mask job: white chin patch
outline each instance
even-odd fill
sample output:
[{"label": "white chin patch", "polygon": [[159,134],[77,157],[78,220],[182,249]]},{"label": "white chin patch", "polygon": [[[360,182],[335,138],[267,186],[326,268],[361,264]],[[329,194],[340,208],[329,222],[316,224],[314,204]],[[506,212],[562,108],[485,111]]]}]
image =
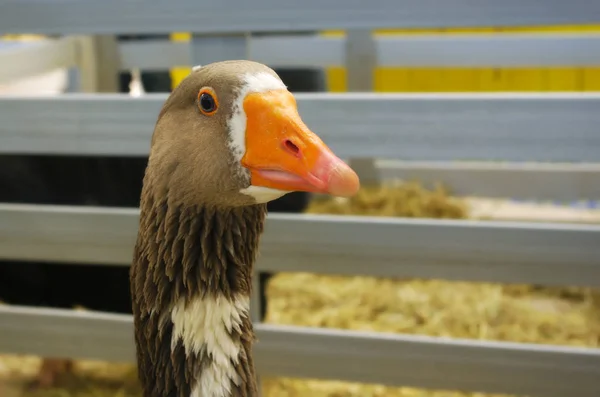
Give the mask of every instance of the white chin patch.
[{"label": "white chin patch", "polygon": [[264,187],[254,186],[251,185],[247,188],[240,190],[240,193],[253,197],[257,203],[261,204],[269,202],[279,198],[288,193],[292,193],[290,191],[286,191]]}]

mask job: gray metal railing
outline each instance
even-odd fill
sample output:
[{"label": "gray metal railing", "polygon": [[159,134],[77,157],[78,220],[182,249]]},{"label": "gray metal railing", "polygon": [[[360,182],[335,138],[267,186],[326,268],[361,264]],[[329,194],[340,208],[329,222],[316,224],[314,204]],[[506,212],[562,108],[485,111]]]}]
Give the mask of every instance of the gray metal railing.
[{"label": "gray metal railing", "polygon": [[414,27],[526,26],[548,24],[584,24],[597,23],[600,19],[600,4],[594,0],[505,0],[501,2],[493,0],[372,0],[367,2],[360,0],[349,0],[342,2],[334,0],[305,0],[301,2],[273,0],[256,0],[252,2],[241,0],[226,0],[215,2],[189,0],[147,1],[104,0],[100,2],[73,0],[50,1],[28,0],[2,0],[0,4],[0,30],[11,33],[22,32],[48,34],[65,34],[166,33],[188,31],[204,34],[317,30],[330,29],[375,29],[379,28]]},{"label": "gray metal railing", "polygon": [[[378,157],[390,159],[444,161],[467,160],[539,161],[546,162],[600,162],[600,111],[600,93],[554,94],[376,94],[372,93],[320,94],[297,94],[299,112],[307,124],[324,139],[337,154],[345,158],[362,157]],[[58,98],[0,97],[0,118],[3,124],[0,140],[0,153],[27,153],[147,156],[156,115],[167,95],[152,94],[133,100],[125,94],[101,95],[74,94]]]},{"label": "gray metal railing", "polygon": [[[551,67],[573,67],[596,66],[600,64],[600,33],[508,33],[485,35],[471,33],[447,35],[436,34],[399,36],[377,36],[372,38],[374,49],[373,58],[376,66],[389,67],[418,67],[422,66],[441,67],[526,67],[530,66]],[[247,46],[247,57],[275,68],[322,67],[347,67],[346,49],[347,37],[334,37],[310,35],[286,35],[284,36],[248,37],[243,41]],[[61,67],[80,66],[82,53],[88,43],[80,36],[69,36],[40,43],[30,43],[0,47],[0,83]],[[145,70],[161,70],[194,64],[193,43],[164,40],[132,41],[116,43],[114,66],[122,70],[139,68]],[[210,52],[204,60],[211,61]]]},{"label": "gray metal railing", "polygon": [[[257,264],[257,271],[304,271],[329,274],[355,274],[394,277],[441,278],[445,279],[550,285],[572,285],[600,287],[600,246],[599,242],[600,225],[545,224],[516,222],[464,221],[384,218],[379,217],[271,214],[268,219],[261,245],[261,257]],[[138,210],[34,205],[1,204],[0,209],[0,259],[9,259],[82,263],[104,263],[122,266],[130,265],[138,224]]]},{"label": "gray metal railing", "polygon": [[[511,197],[559,200],[591,199],[600,197],[600,135],[597,127],[600,123],[600,96],[596,93],[580,94],[388,94],[355,93],[351,94],[298,94],[298,107],[308,125],[315,131],[344,159],[377,157],[404,161],[375,167],[379,178],[424,178],[425,182],[439,179],[446,180],[458,193]],[[74,94],[56,98],[0,97],[0,118],[3,124],[0,136],[0,153],[15,154],[31,153],[61,155],[124,155],[147,156],[155,116],[167,94],[153,94],[132,100],[128,95],[111,94],[99,95]],[[472,163],[489,159],[517,162],[513,163]],[[529,160],[563,163],[559,164],[525,164]],[[539,182],[532,185],[530,178]]]},{"label": "gray metal railing", "polygon": [[[251,58],[275,67],[313,67],[347,66],[349,91],[370,91],[371,87],[374,66],[600,66],[600,34],[528,34],[374,37],[368,29],[395,27],[509,26],[600,22],[600,2],[593,0],[517,0],[468,2],[464,0],[326,1],[280,2],[275,0],[203,2],[194,1],[146,2],[107,0],[102,2],[0,1],[0,32],[70,35],[45,42],[0,49],[0,83],[57,67],[77,67],[82,73],[82,92],[111,91],[110,80],[119,70],[133,68],[158,70],[227,58]],[[598,93],[580,94],[354,94],[298,94],[298,103],[303,118],[338,154],[361,165],[360,173],[378,179],[397,177],[447,181],[462,194],[566,200],[600,198],[600,97]],[[273,215],[268,218],[258,271],[292,271],[561,285],[600,286],[600,226],[291,215]],[[260,375],[325,378],[424,387],[524,394],[537,397],[597,397],[600,393],[600,350],[581,348],[410,336],[262,324],[254,313],[259,341],[255,351]],[[53,155],[147,155],[154,119],[166,95],[149,95],[138,98],[115,94],[76,94],[55,97],[0,97],[0,153],[31,153]],[[129,265],[137,226],[138,209],[118,209],[0,204],[0,259]],[[0,351],[123,361],[135,359],[130,316],[0,305]],[[111,35],[126,33],[158,33],[184,30],[195,32],[190,44],[159,41],[117,43]],[[285,35],[256,38],[248,32],[280,32],[324,29],[348,29],[345,37]],[[297,247],[310,244],[311,253]],[[493,159],[512,163],[480,161]]]},{"label": "gray metal railing", "polygon": [[[581,348],[486,341],[477,341],[367,332],[256,324],[255,330],[260,341],[254,348],[255,362],[261,374],[283,376],[334,379],[393,385],[403,384],[445,389],[497,391],[522,395],[559,397],[570,395],[581,397],[596,397],[598,392],[598,365],[600,354],[595,350]],[[51,357],[62,356],[131,362],[135,359],[132,322],[130,316],[20,307],[0,307],[0,350],[18,353],[36,353]]]},{"label": "gray metal railing", "polygon": [[[551,66],[560,67],[580,67],[600,64],[600,34],[591,33],[567,34],[546,33],[528,34],[505,33],[494,35],[483,35],[471,34],[449,35],[431,34],[396,37],[384,36],[374,37],[376,65],[383,67],[417,67],[425,65],[435,67],[485,67],[491,65],[498,67]],[[248,53],[251,58],[274,67],[342,67],[346,65],[345,49],[346,37],[305,36],[253,37],[248,39]],[[142,42],[126,42],[119,46],[120,62],[123,69],[140,68],[148,70],[160,70],[183,65],[191,65],[192,59],[189,43],[163,40],[149,40]]]}]

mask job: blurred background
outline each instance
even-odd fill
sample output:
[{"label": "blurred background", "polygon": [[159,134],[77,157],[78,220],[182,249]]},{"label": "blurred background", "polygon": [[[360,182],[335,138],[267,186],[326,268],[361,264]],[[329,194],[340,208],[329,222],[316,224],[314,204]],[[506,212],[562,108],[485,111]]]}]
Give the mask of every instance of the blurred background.
[{"label": "blurred background", "polygon": [[[600,297],[597,279],[588,285],[545,285],[525,282],[508,284],[497,280],[465,281],[410,277],[380,277],[318,274],[303,272],[261,272],[260,317],[265,323],[468,339],[518,342],[597,349],[600,343]],[[322,215],[352,215],[394,218],[419,218],[585,225],[595,229],[600,223],[599,193],[600,167],[585,160],[585,168],[560,169],[578,180],[569,186],[592,195],[511,195],[519,188],[486,195],[497,182],[483,174],[473,180],[444,171],[444,165],[435,164],[431,172],[417,171],[392,159],[380,158],[373,160],[351,159],[364,177],[363,188],[355,198],[343,200],[292,193],[268,205],[271,213],[308,213]],[[346,66],[274,67],[293,93],[345,93],[353,91],[412,94],[425,93],[538,93],[542,94],[600,92],[600,65],[578,65],[537,65],[456,67],[451,66],[375,66],[365,74],[359,70],[353,80]],[[59,205],[137,208],[146,156],[100,156],[81,154],[44,154],[0,150],[0,203],[7,204]],[[5,305],[34,306],[130,314],[130,302],[127,266],[31,262],[0,253],[0,301]],[[191,44],[193,36],[186,32],[150,35],[119,35],[93,37],[99,68],[92,79],[73,68],[58,68],[26,77],[4,79],[0,65],[0,95],[8,98],[21,95],[60,96],[79,91],[91,93],[119,93],[137,98],[150,94],[171,92],[191,71],[191,65],[176,65],[160,70],[109,68],[120,61],[101,48],[115,48],[129,43],[162,42]],[[43,397],[140,396],[133,364],[3,353],[0,348],[0,397]],[[265,397],[409,396],[413,397],[504,396],[508,394],[466,390],[442,390],[404,385],[367,384],[337,380],[289,378],[264,375],[261,380]],[[441,39],[456,37],[483,38],[511,34],[583,35],[600,42],[600,25],[570,25],[466,28],[374,29],[366,36],[395,38],[426,37]],[[32,45],[57,40],[57,35],[11,34],[0,37],[0,61]],[[503,186],[526,185],[522,176],[504,172],[498,162],[472,165],[502,173]],[[289,32],[295,37],[345,38],[344,30]],[[532,175],[531,185],[553,184],[553,177],[536,180],[537,170]],[[261,33],[251,38],[282,37],[281,32]],[[385,178],[369,178],[374,166]],[[589,258],[588,262],[600,269],[600,258]],[[596,139],[588,143],[600,152]],[[529,166],[536,167],[536,158],[531,158]],[[5,133],[0,119],[0,136]],[[94,88],[84,86],[92,80]]]}]

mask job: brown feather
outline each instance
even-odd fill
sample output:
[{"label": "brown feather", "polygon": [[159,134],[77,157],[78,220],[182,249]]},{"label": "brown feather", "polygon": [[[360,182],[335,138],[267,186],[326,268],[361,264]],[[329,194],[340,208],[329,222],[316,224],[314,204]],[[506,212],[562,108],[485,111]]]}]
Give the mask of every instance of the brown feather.
[{"label": "brown feather", "polygon": [[[171,352],[172,323],[170,317],[170,312],[175,302],[183,297],[188,301],[205,294],[222,295],[232,299],[234,294],[250,295],[252,270],[266,213],[266,205],[243,206],[226,211],[199,206],[164,211],[163,207],[168,205],[164,202],[145,202],[141,212],[139,236],[135,246],[134,260],[131,271],[132,278],[131,285],[136,335],[137,356],[140,376],[144,389],[145,396],[166,396],[189,397],[191,387],[190,383],[209,362],[205,359],[186,354],[180,342]],[[241,341],[245,350],[236,369],[244,381],[233,395],[254,396],[257,391],[251,351],[253,338],[252,324],[250,318],[244,318],[240,331],[232,330],[232,339]],[[163,238],[158,238],[159,229],[178,231],[164,234]],[[162,251],[172,255],[155,255]],[[236,236],[236,231],[241,231],[241,236]],[[179,244],[180,240],[188,243]]]},{"label": "brown feather", "polygon": [[[130,276],[139,377],[146,397],[187,397],[212,359],[204,353],[186,352],[181,340],[172,348],[173,325],[171,315],[174,305],[182,299],[187,303],[197,298],[222,296],[230,300],[236,295],[250,296],[252,270],[266,214],[266,204],[257,204],[253,198],[239,192],[250,185],[249,173],[235,162],[229,147],[227,124],[241,80],[240,72],[266,72],[278,77],[269,67],[251,61],[228,61],[206,66],[188,76],[171,94],[160,111],[153,136],[141,197],[139,229]],[[257,389],[251,350],[254,336],[250,318],[243,318],[241,328],[231,330],[230,338],[242,346],[239,363],[234,366],[242,382],[239,386],[232,385],[232,396],[257,396]],[[200,113],[197,106],[198,91],[209,85],[218,96],[219,108],[213,116],[208,117]]]}]

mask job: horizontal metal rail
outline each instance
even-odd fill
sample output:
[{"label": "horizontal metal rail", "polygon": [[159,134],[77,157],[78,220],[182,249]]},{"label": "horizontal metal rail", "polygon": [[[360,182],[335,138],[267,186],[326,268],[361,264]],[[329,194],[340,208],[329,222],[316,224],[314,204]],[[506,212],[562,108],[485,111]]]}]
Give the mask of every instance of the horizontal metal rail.
[{"label": "horizontal metal rail", "polygon": [[[600,286],[600,225],[542,224],[538,223],[434,220],[373,217],[272,214],[268,219],[261,245],[261,253],[257,271],[280,272],[307,272],[331,274],[429,278],[456,280],[559,285]],[[93,263],[128,266],[131,261],[138,225],[139,209],[113,209],[105,208],[1,204],[0,209],[0,259],[76,263]]]},{"label": "horizontal metal rail", "polygon": [[[300,113],[305,121],[339,155],[346,158],[359,157],[428,161],[461,160],[551,161],[600,162],[600,97],[599,93],[545,94],[380,94],[367,93],[335,94],[296,94]],[[0,97],[0,153],[15,153],[84,155],[147,156],[156,117],[167,95],[153,94],[138,98],[122,94],[69,94],[56,98]]]},{"label": "horizontal metal rail", "polygon": [[[403,66],[460,67],[525,67],[530,66],[579,67],[600,65],[600,34],[538,34],[454,35],[413,35],[392,37],[386,36],[374,37],[378,66],[385,67]],[[345,54],[345,38],[299,35],[287,35],[270,37],[254,37],[248,41],[248,58],[267,64],[274,68],[321,67],[344,67],[346,63]],[[0,83],[51,71],[57,68],[75,66],[81,44],[75,37],[29,43],[0,43]],[[190,66],[192,62],[190,43],[161,40],[120,42],[119,47],[120,69],[165,70],[180,66]]]},{"label": "horizontal metal rail", "polygon": [[[541,66],[550,67],[579,67],[600,65],[600,34],[537,34],[453,35],[432,35],[380,36],[374,38],[376,51],[377,65],[381,67],[516,67]],[[342,67],[346,66],[344,37],[301,36],[280,36],[276,37],[254,37],[250,40],[248,49],[249,59],[264,63],[272,67]],[[174,42],[166,40],[132,41],[119,43],[121,69],[165,70],[173,67],[192,65],[191,44],[184,42]]]},{"label": "horizontal metal rail", "polygon": [[[562,397],[568,395],[580,397],[597,397],[600,390],[600,350],[568,347],[454,339],[326,329],[255,324],[258,341],[254,349],[259,375],[319,378],[443,389],[509,393],[545,397]],[[8,306],[0,306],[0,352],[20,354],[35,354],[47,357],[68,357],[126,362],[133,362],[135,358],[132,321],[130,316],[104,313]]]},{"label": "horizontal metal rail", "polygon": [[66,37],[56,40],[45,40],[32,43],[4,42],[0,44],[0,84],[10,83],[20,79],[38,75],[52,71],[61,68],[67,68],[76,65],[77,60],[76,43],[76,39],[70,37]]},{"label": "horizontal metal rail", "polygon": [[581,200],[600,200],[600,164],[505,163],[487,162],[439,162],[376,160],[374,164],[374,173],[368,172],[364,179],[378,182],[397,179],[421,182],[425,187],[432,188],[437,183],[441,182],[450,189],[451,193],[460,196],[474,196],[544,201],[569,202]]},{"label": "horizontal metal rail", "polygon": [[92,1],[67,0],[57,1],[22,0],[2,0],[0,4],[0,33],[79,34],[117,34],[121,33],[144,34],[170,33],[177,31],[186,31],[211,34],[256,31],[264,32],[336,29],[418,27],[495,26],[516,26],[599,23],[600,19],[600,4],[595,0],[505,0],[501,2],[493,0],[481,0],[474,2],[459,0],[374,0],[367,2],[360,0],[335,1],[329,0],[305,0],[301,2],[285,2],[274,0],[257,0],[250,2],[242,0],[227,0],[215,2],[200,2],[193,0],[152,1],[148,2],[114,0]]}]

